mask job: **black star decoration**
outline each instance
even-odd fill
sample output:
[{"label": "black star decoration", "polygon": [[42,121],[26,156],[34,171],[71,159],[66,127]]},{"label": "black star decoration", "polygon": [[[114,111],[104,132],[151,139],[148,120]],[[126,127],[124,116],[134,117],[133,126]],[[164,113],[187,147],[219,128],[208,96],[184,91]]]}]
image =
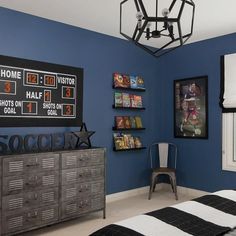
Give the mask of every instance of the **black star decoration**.
[{"label": "black star decoration", "polygon": [[76,146],[78,148],[82,146],[83,143],[86,147],[91,147],[90,137],[96,132],[92,131],[87,131],[87,129],[85,123],[83,123],[81,127],[80,131],[76,131],[72,133],[78,137],[78,140]]}]

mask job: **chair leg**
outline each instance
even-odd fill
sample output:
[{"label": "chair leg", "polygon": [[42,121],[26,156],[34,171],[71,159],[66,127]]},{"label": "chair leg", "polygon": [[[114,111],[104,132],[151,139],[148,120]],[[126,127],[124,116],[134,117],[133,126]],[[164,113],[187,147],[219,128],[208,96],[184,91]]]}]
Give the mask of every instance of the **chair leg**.
[{"label": "chair leg", "polygon": [[174,172],[171,176],[172,178],[174,190],[176,200],[178,200],[177,189],[176,176]]},{"label": "chair leg", "polygon": [[151,198],[152,192],[154,188],[156,175],[155,173],[152,173],[150,186],[148,199],[150,200]]},{"label": "chair leg", "polygon": [[154,193],[158,179],[158,175],[156,175],[154,182],[153,190],[152,190]]},{"label": "chair leg", "polygon": [[172,178],[169,174],[169,178],[172,189],[173,192],[175,192]]},{"label": "chair leg", "polygon": [[148,200],[152,199],[151,198],[152,190],[152,181],[150,184],[149,193]]}]

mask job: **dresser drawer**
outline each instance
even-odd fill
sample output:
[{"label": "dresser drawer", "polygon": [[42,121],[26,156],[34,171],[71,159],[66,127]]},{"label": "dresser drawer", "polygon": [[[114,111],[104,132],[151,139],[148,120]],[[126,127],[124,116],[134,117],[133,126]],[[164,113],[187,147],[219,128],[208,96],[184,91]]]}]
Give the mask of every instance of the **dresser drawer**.
[{"label": "dresser drawer", "polygon": [[82,150],[74,152],[68,152],[62,153],[62,169],[74,168],[81,167],[91,166],[96,165],[100,165],[104,164],[104,156],[105,152],[104,149],[89,149],[87,150]]},{"label": "dresser drawer", "polygon": [[51,188],[44,190],[37,191],[31,192],[25,192],[20,194],[4,196],[2,200],[3,204],[3,210],[4,212],[25,210],[34,207],[41,207],[46,205],[50,205],[57,204],[58,202],[59,189],[58,188]]},{"label": "dresser drawer", "polygon": [[105,207],[105,198],[104,194],[96,194],[98,195],[94,195],[91,200],[91,208],[92,212],[93,210],[97,210],[101,209]]},{"label": "dresser drawer", "polygon": [[20,176],[14,176],[4,177],[3,180],[3,195],[17,194],[24,190],[24,191],[39,190],[45,188],[53,187],[58,186],[59,182],[59,175],[58,171],[51,172],[50,170],[50,172],[46,172],[36,173],[33,172],[28,175]]},{"label": "dresser drawer", "polygon": [[[0,156],[0,216],[1,218],[1,214],[2,202],[2,159]],[[0,230],[0,236],[1,234],[1,228]],[[0,222],[0,227],[1,225],[1,220]]]},{"label": "dresser drawer", "polygon": [[54,206],[43,207],[45,208],[31,209],[30,210],[20,213],[8,214],[3,216],[2,221],[2,229],[3,233],[7,234],[8,233],[13,233],[13,232],[26,230],[36,226],[40,226],[50,224],[58,221],[58,205],[52,205]]},{"label": "dresser drawer", "polygon": [[90,211],[91,209],[91,199],[82,199],[78,200],[70,201],[66,202],[63,202],[61,206],[61,219],[70,218],[74,216],[76,216]]},{"label": "dresser drawer", "polygon": [[49,153],[47,154],[27,154],[23,155],[13,156],[4,157],[3,160],[3,176],[7,176],[20,175],[34,171],[40,172],[45,171],[49,171],[58,170],[59,168],[59,154]]},{"label": "dresser drawer", "polygon": [[[2,184],[1,171],[0,173],[0,217],[1,215],[2,201]],[[0,223],[1,225],[1,220]],[[1,235],[1,234],[0,233],[0,235]]]},{"label": "dresser drawer", "polygon": [[105,206],[104,194],[96,194],[98,195],[90,196],[80,196],[78,199],[70,201],[62,202],[61,207],[61,219],[69,218],[75,216],[90,212],[95,210],[99,210],[104,208]]},{"label": "dresser drawer", "polygon": [[70,185],[66,185],[62,186],[61,193],[61,201],[65,201],[77,199],[82,196],[82,197],[86,196],[90,196],[96,194],[100,194],[100,193],[104,195],[104,181],[100,181],[98,182],[93,182],[74,184]]},{"label": "dresser drawer", "polygon": [[89,161],[90,165],[104,165],[105,155],[105,150],[103,149],[92,149],[91,151],[90,149]]},{"label": "dresser drawer", "polygon": [[104,178],[104,166],[98,166],[96,167],[84,168],[70,169],[66,170],[62,170],[62,185],[66,185],[75,183],[80,182],[88,182],[92,180],[98,180]]}]

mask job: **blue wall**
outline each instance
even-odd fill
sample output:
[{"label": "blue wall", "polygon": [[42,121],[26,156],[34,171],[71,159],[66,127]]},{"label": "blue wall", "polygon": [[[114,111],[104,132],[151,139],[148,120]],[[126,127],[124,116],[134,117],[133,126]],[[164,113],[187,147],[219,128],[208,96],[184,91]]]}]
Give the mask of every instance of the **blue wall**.
[{"label": "blue wall", "polygon": [[[149,185],[149,164],[147,158],[147,151],[125,152],[116,153],[112,151],[112,130],[114,115],[134,115],[138,113],[112,110],[113,97],[112,82],[112,72],[119,72],[142,75],[145,80],[147,91],[143,93],[146,110],[139,112],[147,129],[136,133],[143,138],[143,143],[147,145],[156,140],[169,140],[177,143],[179,148],[178,171],[178,184],[182,186],[211,191],[223,188],[235,188],[236,173],[221,171],[221,112],[218,105],[220,86],[220,55],[236,52],[236,34],[229,35],[184,46],[158,59],[154,58],[142,50],[126,41],[63,24],[6,9],[0,7],[0,54],[4,55],[67,65],[84,68],[84,119],[89,130],[95,130],[96,134],[92,138],[92,144],[96,146],[102,146],[107,148],[107,193],[113,193]],[[190,77],[198,76],[201,75],[209,75],[209,140],[176,139],[173,136],[173,80]],[[17,134],[62,132],[76,129],[75,127],[49,128],[39,127],[35,128],[0,128],[1,134]]]},{"label": "blue wall", "polygon": [[[163,138],[169,139],[177,144],[179,148],[178,171],[178,185],[208,191],[213,191],[224,188],[235,188],[236,184],[236,172],[222,171],[222,161],[221,157],[222,141],[222,129],[221,110],[219,106],[220,84],[220,56],[222,55],[236,52],[236,34],[232,34],[187,45],[163,57],[157,62],[158,74],[161,73],[164,86],[161,91],[161,95],[164,99],[161,104],[161,119],[162,124],[161,134]],[[209,138],[206,140],[198,140],[177,138],[173,138],[173,80],[198,76],[208,75],[208,94]]]},{"label": "blue wall", "polygon": [[[84,112],[83,117],[88,129],[96,131],[91,139],[93,146],[101,146],[107,148],[107,193],[112,193],[148,185],[149,180],[149,176],[146,150],[131,152],[116,153],[112,151],[112,141],[113,135],[112,128],[115,115],[123,114],[132,115],[136,115],[136,112],[123,112],[112,109],[113,100],[112,77],[112,72],[119,72],[142,75],[145,80],[147,92],[143,93],[146,110],[138,112],[142,117],[147,130],[136,133],[143,138],[144,145],[149,143],[160,135],[158,125],[156,131],[153,128],[158,120],[159,111],[159,103],[156,97],[155,88],[152,81],[156,81],[160,78],[156,78],[157,71],[155,58],[147,54],[142,50],[124,40],[119,39],[74,27],[25,14],[3,8],[0,8],[0,54],[22,58],[79,67],[84,68]],[[38,127],[36,128],[0,128],[0,134],[15,134],[44,133],[62,132],[72,130],[76,130],[76,128],[49,128]]]}]

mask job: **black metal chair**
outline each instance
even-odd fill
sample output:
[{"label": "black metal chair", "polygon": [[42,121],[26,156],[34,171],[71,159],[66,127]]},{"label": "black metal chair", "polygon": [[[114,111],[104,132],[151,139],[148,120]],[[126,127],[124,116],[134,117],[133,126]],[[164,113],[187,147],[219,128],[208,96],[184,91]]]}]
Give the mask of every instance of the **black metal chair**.
[{"label": "black metal chair", "polygon": [[175,195],[176,200],[178,200],[177,190],[176,179],[176,173],[177,151],[177,147],[175,144],[166,142],[156,142],[158,143],[153,143],[149,148],[149,156],[152,170],[150,187],[149,192],[149,196],[148,198],[150,201],[151,197],[153,191],[154,193],[155,189],[155,188],[159,175],[165,175],[169,176],[171,186],[173,191]]}]

